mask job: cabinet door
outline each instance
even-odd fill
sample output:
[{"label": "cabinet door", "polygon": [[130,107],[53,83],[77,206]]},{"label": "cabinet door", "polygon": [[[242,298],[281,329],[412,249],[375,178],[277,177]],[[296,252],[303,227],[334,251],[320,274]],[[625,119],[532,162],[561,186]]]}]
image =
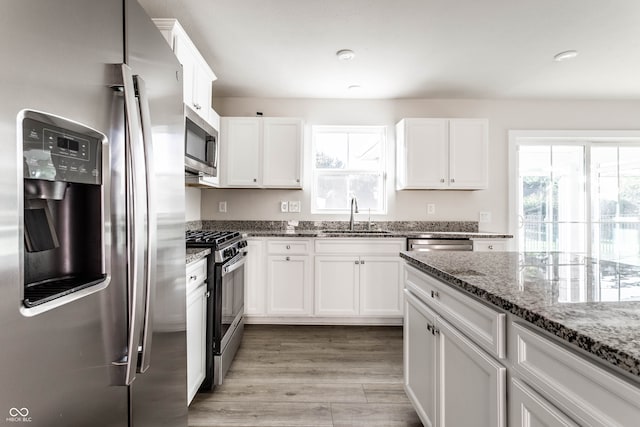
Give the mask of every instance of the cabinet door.
[{"label": "cabinet door", "polygon": [[187,318],[186,326],[187,330],[187,384],[188,402],[190,403],[205,377],[206,347],[206,307],[207,303],[206,284],[204,281],[200,286],[188,295],[186,308]]},{"label": "cabinet door", "polygon": [[509,396],[509,425],[512,427],[578,427],[578,425],[550,403],[516,378],[512,379],[511,388]]},{"label": "cabinet door", "polygon": [[467,189],[483,189],[488,187],[488,122],[484,119],[451,119],[449,123],[449,184],[450,188]]},{"label": "cabinet door", "polygon": [[224,118],[222,121],[222,140],[226,154],[226,162],[224,166],[226,173],[226,184],[232,186],[257,187],[260,183],[261,169],[260,171],[261,148],[261,129],[259,118]]},{"label": "cabinet door", "polygon": [[271,187],[301,188],[301,168],[303,135],[302,120],[287,118],[263,118],[263,186]]},{"label": "cabinet door", "polygon": [[436,314],[409,293],[405,292],[404,353],[404,384],[407,395],[425,427],[434,427],[436,419],[436,340],[431,332],[431,328],[435,323]]},{"label": "cabinet door", "polygon": [[358,292],[359,272],[359,257],[348,256],[315,256],[315,314],[326,316],[356,316],[359,312],[359,296]]},{"label": "cabinet door", "polygon": [[309,256],[269,256],[267,259],[267,313],[274,315],[294,315],[298,316],[311,314],[311,306],[312,302],[311,289],[311,284],[309,272]]},{"label": "cabinet door", "polygon": [[195,84],[195,78],[196,62],[190,45],[183,35],[177,34],[174,40],[174,52],[183,69],[183,102],[196,111],[196,102],[193,97],[194,93],[193,88]]},{"label": "cabinet door", "polygon": [[401,267],[402,263],[399,257],[383,257],[367,256],[360,258],[360,315],[367,315],[392,316],[402,316],[403,312],[401,277]]},{"label": "cabinet door", "polygon": [[404,136],[403,140],[397,143],[402,145],[399,149],[402,155],[398,156],[399,168],[405,177],[403,188],[412,189],[428,188],[433,189],[448,187],[448,135],[446,119],[404,119],[398,124],[403,126],[402,132]]},{"label": "cabinet door", "polygon": [[438,362],[440,377],[437,393],[439,411],[438,416],[438,426],[458,426],[499,427],[506,426],[506,368],[491,357],[483,350],[468,339],[442,318],[438,318],[438,332],[436,336],[438,340]]},{"label": "cabinet door", "polygon": [[245,314],[250,315],[264,315],[266,311],[266,289],[264,265],[264,241],[260,239],[247,239],[247,245],[248,253],[245,268]]},{"label": "cabinet door", "polygon": [[194,79],[192,88],[193,92],[193,102],[195,110],[204,120],[209,121],[209,111],[211,107],[212,88],[213,76],[209,69],[207,64],[196,60],[196,67],[194,71]]}]

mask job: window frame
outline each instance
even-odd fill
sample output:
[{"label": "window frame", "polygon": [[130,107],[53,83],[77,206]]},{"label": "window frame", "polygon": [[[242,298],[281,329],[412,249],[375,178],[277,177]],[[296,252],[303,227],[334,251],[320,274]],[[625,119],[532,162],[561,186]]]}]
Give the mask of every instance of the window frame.
[{"label": "window frame", "polygon": [[605,146],[609,144],[617,146],[629,146],[640,147],[640,131],[558,131],[540,130],[536,131],[522,130],[510,130],[508,134],[509,144],[509,182],[508,195],[509,217],[509,233],[514,236],[514,243],[516,250],[521,250],[518,187],[519,159],[518,152],[520,146],[551,146],[555,145],[572,146],[584,146],[584,172],[586,201],[585,206],[585,229],[586,255],[590,256],[593,254],[591,233],[593,223],[591,200],[592,191],[591,172],[591,149],[595,146]]},{"label": "window frame", "polygon": [[[382,125],[311,125],[311,151],[310,155],[311,159],[311,214],[336,215],[342,215],[351,213],[349,208],[341,210],[319,208],[316,204],[316,197],[317,191],[316,184],[318,175],[368,175],[373,173],[380,174],[380,187],[382,203],[381,210],[372,210],[370,214],[377,215],[386,215],[388,210],[387,172],[388,164],[387,158],[388,126]],[[379,170],[334,169],[316,169],[316,151],[317,137],[318,133],[363,133],[380,134],[382,138],[380,150],[381,158]]]}]

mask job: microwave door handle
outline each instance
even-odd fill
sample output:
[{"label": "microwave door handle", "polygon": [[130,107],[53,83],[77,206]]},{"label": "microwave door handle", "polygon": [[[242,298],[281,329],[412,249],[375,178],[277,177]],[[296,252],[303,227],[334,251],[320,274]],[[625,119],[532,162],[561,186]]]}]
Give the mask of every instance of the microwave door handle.
[{"label": "microwave door handle", "polygon": [[138,107],[135,95],[134,80],[130,69],[126,64],[122,64],[123,87],[125,106],[127,139],[125,137],[125,147],[127,219],[127,279],[129,298],[130,303],[128,312],[129,316],[129,326],[127,348],[127,354],[116,365],[125,365],[125,372],[124,385],[129,385],[135,380],[138,361],[138,349],[142,324],[143,294],[141,286],[143,282],[140,276],[144,277],[141,271],[141,259],[144,259],[144,247],[140,239],[140,229],[143,228],[142,208],[139,204],[140,187],[143,177],[139,169],[141,158],[141,146],[140,135],[141,127]]},{"label": "microwave door handle", "polygon": [[206,136],[205,156],[207,162],[213,165],[213,168],[217,168],[217,140],[212,136]]},{"label": "microwave door handle", "polygon": [[155,184],[154,179],[155,175],[150,110],[145,81],[137,74],[134,78],[138,96],[141,120],[145,171],[147,220],[146,225],[146,241],[147,255],[145,269],[145,302],[142,337],[142,354],[138,369],[138,373],[143,373],[149,368],[150,364],[153,329],[153,311],[155,303],[155,281],[157,257],[157,221],[155,201]]},{"label": "microwave door handle", "polygon": [[212,141],[213,149],[213,153],[214,159],[213,166],[216,171],[218,167],[219,151],[219,145],[217,137],[214,137]]}]

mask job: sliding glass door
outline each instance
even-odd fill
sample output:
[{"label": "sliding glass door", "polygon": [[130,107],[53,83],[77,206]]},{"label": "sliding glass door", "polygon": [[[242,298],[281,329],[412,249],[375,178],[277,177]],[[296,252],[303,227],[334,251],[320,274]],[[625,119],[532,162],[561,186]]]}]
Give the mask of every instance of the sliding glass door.
[{"label": "sliding glass door", "polygon": [[517,188],[515,192],[518,216],[518,242],[520,251],[568,251],[588,254],[599,258],[640,264],[640,144],[616,141],[582,141],[547,138],[526,138],[526,142],[516,140],[516,172]]}]

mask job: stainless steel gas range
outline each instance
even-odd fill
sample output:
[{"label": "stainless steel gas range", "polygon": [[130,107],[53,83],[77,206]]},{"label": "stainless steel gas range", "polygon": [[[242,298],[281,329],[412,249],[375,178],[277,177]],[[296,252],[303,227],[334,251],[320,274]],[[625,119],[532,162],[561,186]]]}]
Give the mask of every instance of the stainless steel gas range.
[{"label": "stainless steel gas range", "polygon": [[208,259],[207,284],[210,295],[207,305],[206,356],[206,376],[200,389],[202,391],[212,390],[218,385],[222,384],[223,380],[240,345],[244,329],[244,269],[247,253],[247,243],[245,238],[240,232],[195,230],[186,232],[186,247],[191,248],[210,248],[212,252]]}]

